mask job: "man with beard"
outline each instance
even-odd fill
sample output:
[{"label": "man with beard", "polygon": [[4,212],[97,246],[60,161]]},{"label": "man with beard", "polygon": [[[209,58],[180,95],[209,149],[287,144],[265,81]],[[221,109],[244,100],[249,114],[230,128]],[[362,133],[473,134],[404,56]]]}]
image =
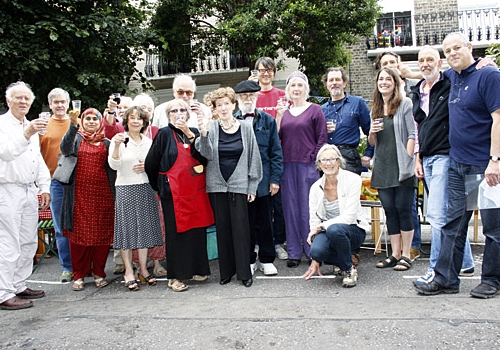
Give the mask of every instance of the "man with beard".
[{"label": "man with beard", "polygon": [[[276,122],[272,116],[256,108],[257,92],[261,89],[258,83],[250,80],[246,80],[237,84],[235,89],[239,110],[234,116],[239,119],[252,124],[258,145],[262,163],[263,177],[258,187],[255,201],[248,203],[251,234],[251,269],[252,275],[258,267],[266,275],[277,275],[277,270],[273,263],[276,256],[273,241],[271,208],[271,197],[277,194],[280,187],[280,180],[283,170],[283,157]],[[260,262],[256,262],[257,254],[253,250],[256,240],[259,245],[258,257]]]},{"label": "man with beard", "polygon": [[[441,230],[445,223],[447,206],[448,170],[450,163],[449,153],[450,145],[448,136],[449,130],[449,121],[448,100],[450,89],[450,81],[439,72],[442,64],[438,50],[430,46],[424,46],[418,54],[418,67],[424,78],[415,86],[411,88],[410,95],[413,102],[413,110],[414,118],[418,125],[419,151],[416,155],[415,174],[419,179],[424,179],[428,192],[427,208],[426,217],[431,225],[432,240],[429,266],[425,274],[414,281],[415,287],[430,282],[434,276],[434,267],[439,255],[441,244]],[[460,276],[474,276],[474,262],[469,241],[467,237],[465,244],[464,256]]]},{"label": "man with beard", "polygon": [[359,175],[361,174],[363,166],[368,167],[374,151],[373,147],[368,144],[368,146],[362,159],[357,150],[360,139],[360,127],[365,135],[369,135],[370,125],[370,112],[365,102],[361,97],[349,95],[345,91],[348,81],[348,75],[344,69],[331,67],[327,71],[322,78],[324,85],[330,93],[330,100],[321,106],[327,122],[328,143],[336,145],[339,149],[343,157],[346,161],[346,169]]}]

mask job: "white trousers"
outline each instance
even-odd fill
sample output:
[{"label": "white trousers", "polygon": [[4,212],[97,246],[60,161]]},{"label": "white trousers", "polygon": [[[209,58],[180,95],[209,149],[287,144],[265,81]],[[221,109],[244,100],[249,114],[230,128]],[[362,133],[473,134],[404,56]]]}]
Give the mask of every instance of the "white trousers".
[{"label": "white trousers", "polygon": [[37,240],[38,208],[37,189],[34,185],[0,184],[0,304],[26,289],[25,281],[32,274],[33,260],[38,245]]}]

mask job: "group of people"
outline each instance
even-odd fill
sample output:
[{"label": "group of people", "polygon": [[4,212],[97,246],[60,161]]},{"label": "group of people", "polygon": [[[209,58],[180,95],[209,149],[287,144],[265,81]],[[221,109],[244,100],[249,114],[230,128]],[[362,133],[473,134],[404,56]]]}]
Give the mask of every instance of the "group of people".
[{"label": "group of people", "polygon": [[[11,85],[5,93],[9,109],[0,128],[0,236],[7,242],[0,247],[0,308],[17,309],[33,306],[29,299],[44,297],[44,292],[26,288],[25,280],[29,277],[36,248],[37,191],[42,192],[40,209],[51,205],[64,283],[74,279],[72,288],[77,292],[85,287],[84,278],[90,274],[97,289],[107,285],[104,268],[111,243],[115,249],[115,272],[124,272],[125,287],[132,292],[140,289],[140,283],[152,286],[160,276],[167,275],[169,288],[177,292],[188,290],[190,281],[204,282],[210,273],[206,248],[206,227],[216,224],[221,286],[231,282],[233,277],[249,288],[258,269],[266,275],[277,275],[274,258],[286,259],[289,269],[300,265],[304,256],[309,264],[304,279],[320,274],[322,263],[332,264],[342,277],[342,287],[355,287],[358,279],[359,248],[365,239],[367,227],[360,201],[362,167],[373,165],[371,187],[378,189],[385,215],[392,248],[392,256],[379,262],[376,267],[405,271],[412,268],[416,179],[423,179],[430,198],[426,215],[433,229],[430,267],[414,284],[419,294],[457,293],[460,273],[474,267],[466,237],[471,212],[466,209],[465,176],[482,173],[490,187],[500,184],[500,99],[490,87],[499,83],[500,73],[496,67],[478,67],[466,36],[452,32],[442,44],[451,69],[441,73],[439,51],[426,45],[419,53],[419,81],[412,87],[404,76],[411,75],[401,62],[378,59],[371,112],[362,98],[344,92],[349,80],[343,68],[329,68],[322,79],[331,96],[323,106],[309,103],[309,77],[298,71],[289,74],[284,92],[271,85],[277,68],[271,58],[264,57],[255,62],[258,75],[231,87],[222,87],[205,95],[204,104],[193,99],[196,87],[191,77],[181,74],[173,82],[174,99],[155,108],[151,98],[143,93],[134,98],[110,96],[104,114],[93,108],[68,111],[70,99],[66,91],[56,88],[49,93],[49,105],[54,116],[48,122],[40,118],[29,122],[25,117],[35,96],[22,81]],[[470,292],[475,297],[488,298],[500,293],[500,209],[480,210],[486,239],[481,284]],[[58,154],[78,156],[70,181],[65,185],[51,178],[58,164]],[[362,129],[370,144],[362,156],[357,153]],[[154,262],[154,273],[148,272],[148,255]],[[159,262],[166,256],[166,271]]]}]

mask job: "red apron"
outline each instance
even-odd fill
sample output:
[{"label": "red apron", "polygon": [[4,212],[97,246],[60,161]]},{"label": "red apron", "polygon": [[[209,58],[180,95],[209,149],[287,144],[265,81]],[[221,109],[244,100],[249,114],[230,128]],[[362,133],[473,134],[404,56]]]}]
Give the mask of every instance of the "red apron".
[{"label": "red apron", "polygon": [[213,213],[206,190],[206,176],[204,168],[201,174],[199,169],[203,167],[198,160],[192,157],[190,151],[191,143],[185,144],[178,141],[174,131],[172,130],[173,136],[176,141],[178,154],[175,163],[167,172],[163,173],[167,176],[173,199],[173,203],[177,229],[178,233],[185,232],[191,229],[196,228],[208,227],[214,224],[214,218]]}]

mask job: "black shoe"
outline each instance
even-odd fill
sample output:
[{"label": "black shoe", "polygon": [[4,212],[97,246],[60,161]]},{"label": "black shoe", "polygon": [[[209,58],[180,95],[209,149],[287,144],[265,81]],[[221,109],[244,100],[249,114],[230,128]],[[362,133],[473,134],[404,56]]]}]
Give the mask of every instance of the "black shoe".
[{"label": "black shoe", "polygon": [[437,281],[432,280],[430,283],[422,285],[416,286],[415,288],[419,294],[426,295],[436,295],[441,293],[450,294],[455,294],[459,292],[459,288],[449,288],[441,285],[436,282]]},{"label": "black shoe", "polygon": [[231,277],[223,279],[220,280],[220,285],[224,285],[229,283],[231,281]]},{"label": "black shoe", "polygon": [[471,296],[478,298],[482,298],[484,299],[491,298],[495,296],[500,293],[500,289],[498,289],[488,284],[484,283],[480,283],[479,285],[470,292]]},{"label": "black shoe", "polygon": [[246,287],[250,287],[253,283],[253,281],[251,277],[250,279],[244,280],[242,280],[242,284]]},{"label": "black shoe", "polygon": [[297,259],[288,259],[287,263],[287,267],[291,268],[298,267],[300,264],[301,260]]}]

